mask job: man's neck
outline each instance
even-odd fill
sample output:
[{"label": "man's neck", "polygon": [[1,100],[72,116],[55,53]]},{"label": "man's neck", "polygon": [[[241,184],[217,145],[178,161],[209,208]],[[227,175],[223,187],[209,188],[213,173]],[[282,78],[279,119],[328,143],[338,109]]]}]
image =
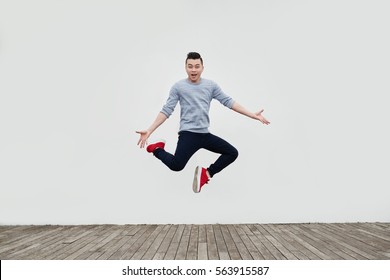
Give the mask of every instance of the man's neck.
[{"label": "man's neck", "polygon": [[187,78],[187,81],[191,84],[200,84],[200,83],[202,79],[201,77],[199,80],[195,81],[190,80],[190,78]]}]

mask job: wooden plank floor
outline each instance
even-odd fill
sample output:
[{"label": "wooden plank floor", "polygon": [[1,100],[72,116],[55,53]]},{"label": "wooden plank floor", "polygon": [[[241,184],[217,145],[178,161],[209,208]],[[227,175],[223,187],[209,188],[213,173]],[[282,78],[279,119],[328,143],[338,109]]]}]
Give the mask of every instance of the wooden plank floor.
[{"label": "wooden plank floor", "polygon": [[349,223],[345,224],[248,224],[224,225],[220,224],[204,225],[127,225],[43,226],[0,226],[0,259],[4,260],[17,259],[15,260],[32,259],[40,260],[47,259],[73,260],[80,259],[105,260],[113,259],[140,260],[183,260],[187,259],[194,260],[259,260],[263,259],[270,260],[337,260],[341,259],[360,260],[375,260],[390,259],[390,223]]}]

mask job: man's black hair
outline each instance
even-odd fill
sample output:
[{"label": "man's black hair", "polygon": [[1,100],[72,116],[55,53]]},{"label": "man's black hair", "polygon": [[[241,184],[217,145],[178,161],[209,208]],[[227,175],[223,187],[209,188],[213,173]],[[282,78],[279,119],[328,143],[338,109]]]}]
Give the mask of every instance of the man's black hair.
[{"label": "man's black hair", "polygon": [[187,60],[190,59],[200,59],[203,66],[203,60],[200,54],[196,52],[189,52],[187,55],[186,64],[187,62]]}]

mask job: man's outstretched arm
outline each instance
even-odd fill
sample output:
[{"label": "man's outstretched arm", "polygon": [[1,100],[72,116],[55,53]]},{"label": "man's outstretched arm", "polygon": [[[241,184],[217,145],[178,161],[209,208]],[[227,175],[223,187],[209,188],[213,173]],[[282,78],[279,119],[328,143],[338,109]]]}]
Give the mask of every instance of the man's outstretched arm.
[{"label": "man's outstretched arm", "polygon": [[237,112],[253,119],[261,121],[262,123],[267,125],[271,123],[268,120],[262,116],[262,112],[265,111],[262,109],[258,112],[256,112],[254,113],[248,110],[237,102],[234,102],[232,108],[230,108],[236,112]]}]

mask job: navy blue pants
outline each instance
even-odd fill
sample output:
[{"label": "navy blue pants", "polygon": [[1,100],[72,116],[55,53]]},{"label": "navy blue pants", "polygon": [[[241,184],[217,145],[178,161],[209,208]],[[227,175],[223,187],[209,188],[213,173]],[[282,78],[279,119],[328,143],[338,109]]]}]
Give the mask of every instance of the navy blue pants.
[{"label": "navy blue pants", "polygon": [[215,153],[221,154],[217,160],[207,168],[210,175],[212,177],[233,162],[238,156],[238,150],[226,141],[210,133],[197,133],[186,131],[180,131],[176,150],[174,155],[171,154],[162,149],[157,149],[154,151],[154,155],[173,171],[179,171],[183,169],[191,157],[201,148],[208,150]]}]

